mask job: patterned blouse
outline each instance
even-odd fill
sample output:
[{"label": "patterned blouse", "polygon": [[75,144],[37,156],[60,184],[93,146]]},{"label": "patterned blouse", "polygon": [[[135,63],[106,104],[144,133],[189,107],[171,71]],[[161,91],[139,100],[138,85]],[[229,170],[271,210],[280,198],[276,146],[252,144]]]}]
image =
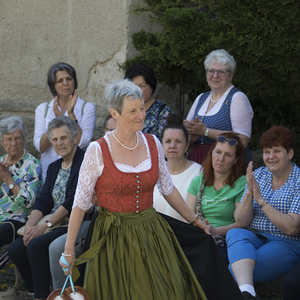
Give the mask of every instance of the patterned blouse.
[{"label": "patterned blouse", "polygon": [[[14,181],[20,186],[20,190],[16,197],[4,181],[0,186],[0,222],[11,219],[19,221],[25,223],[32,207],[34,203],[40,192],[42,184],[42,173],[40,161],[30,154],[28,152],[20,161],[10,167],[11,175]],[[3,161],[3,156],[1,156],[0,161]]]},{"label": "patterned blouse", "polygon": [[51,213],[54,213],[58,208],[65,200],[66,193],[66,189],[68,182],[70,176],[72,163],[65,169],[62,166],[58,173],[52,192],[52,196],[54,204]]},{"label": "patterned blouse", "polygon": [[[255,177],[259,185],[263,199],[268,201],[272,206],[281,212],[286,214],[291,213],[300,214],[300,169],[293,163],[293,169],[286,182],[278,189],[274,191],[272,189],[272,174],[266,167],[262,167],[256,170],[255,171]],[[279,237],[296,240],[300,240],[300,234],[294,236],[290,236],[285,234],[275,227],[267,217],[259,206],[253,198],[253,208],[254,216],[251,223],[249,227],[257,231],[264,233],[272,234]],[[246,184],[245,192],[242,198],[242,200],[247,190],[247,186]]]},{"label": "patterned blouse", "polygon": [[142,131],[146,133],[153,134],[160,139],[161,139],[161,135],[163,128],[165,124],[165,119],[168,115],[173,113],[172,109],[168,106],[157,99],[156,100],[150,107],[146,112],[146,117],[144,123],[144,127]]}]

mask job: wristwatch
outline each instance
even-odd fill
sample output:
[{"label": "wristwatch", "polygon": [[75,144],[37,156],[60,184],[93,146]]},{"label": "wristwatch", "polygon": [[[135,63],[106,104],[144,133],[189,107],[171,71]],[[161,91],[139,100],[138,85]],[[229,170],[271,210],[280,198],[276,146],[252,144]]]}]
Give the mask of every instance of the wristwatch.
[{"label": "wristwatch", "polygon": [[207,137],[209,133],[209,128],[207,127],[204,133],[204,136]]},{"label": "wristwatch", "polygon": [[8,186],[11,191],[16,183],[15,180],[14,182],[8,185]]},{"label": "wristwatch", "polygon": [[51,222],[47,220],[45,222],[50,229],[52,226],[53,226]]},{"label": "wristwatch", "polygon": [[258,206],[262,209],[266,204],[268,204],[270,203],[266,200],[264,200],[264,202]]}]

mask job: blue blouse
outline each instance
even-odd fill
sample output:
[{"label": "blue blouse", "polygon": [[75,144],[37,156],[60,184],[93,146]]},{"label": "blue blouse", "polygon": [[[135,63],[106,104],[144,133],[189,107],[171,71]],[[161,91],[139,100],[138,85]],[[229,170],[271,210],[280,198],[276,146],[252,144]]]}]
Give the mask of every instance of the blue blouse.
[{"label": "blue blouse", "polygon": [[[266,167],[262,167],[256,170],[255,171],[255,177],[259,185],[261,193],[263,199],[268,201],[272,206],[281,212],[286,214],[291,213],[300,214],[300,169],[293,163],[293,169],[286,182],[278,189],[274,191],[272,189],[272,174]],[[285,234],[281,231],[275,227],[267,217],[259,206],[253,198],[253,208],[254,216],[251,223],[249,227],[257,231],[264,233],[272,234],[279,237],[296,240],[300,240],[300,234],[294,236],[290,236]],[[246,194],[247,188],[247,184],[245,190],[242,200]]]},{"label": "blue blouse", "polygon": [[172,109],[168,106],[157,99],[156,100],[150,107],[146,112],[146,117],[144,123],[144,127],[142,131],[149,134],[154,134],[157,138],[161,139],[161,134],[165,124],[165,119],[168,115],[173,113]]}]

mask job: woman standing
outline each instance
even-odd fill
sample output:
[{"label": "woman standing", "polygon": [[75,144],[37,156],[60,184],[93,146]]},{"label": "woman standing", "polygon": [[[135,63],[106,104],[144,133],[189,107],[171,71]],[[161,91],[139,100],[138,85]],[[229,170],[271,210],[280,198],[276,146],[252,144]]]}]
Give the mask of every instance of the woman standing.
[{"label": "woman standing", "polygon": [[[141,133],[145,117],[145,109],[142,90],[130,81],[126,80],[110,85],[106,89],[106,103],[111,114],[117,122],[117,128],[89,146],[81,169],[64,253],[62,254],[67,261],[70,268],[65,274],[71,274],[75,260],[74,253],[74,246],[78,230],[85,211],[92,206],[91,201],[94,188],[96,188],[99,209],[99,215],[96,220],[90,249],[79,258],[80,262],[88,261],[84,287],[88,290],[91,299],[207,299],[204,294],[186,258],[181,249],[175,236],[167,223],[153,208],[153,189],[157,181],[166,199],[174,209],[178,211],[190,223],[207,231],[206,227],[188,207],[173,184],[166,166],[162,147],[157,138],[151,135]],[[61,262],[63,268],[68,267]]]},{"label": "woman standing", "polygon": [[51,92],[54,97],[51,101],[40,104],[36,109],[35,114],[35,120],[34,145],[41,154],[41,160],[43,176],[45,182],[48,165],[61,157],[55,152],[55,151],[47,135],[47,127],[50,121],[59,116],[67,116],[76,122],[78,131],[79,147],[85,151],[90,142],[94,131],[96,119],[96,110],[94,104],[84,101],[78,97],[77,89],[78,85],[75,69],[70,65],[66,63],[60,62],[51,67],[48,73],[48,85]]},{"label": "woman standing", "polygon": [[[252,125],[253,111],[249,101],[246,95],[232,85],[232,81],[236,67],[236,63],[233,57],[226,50],[220,49],[211,52],[205,59],[204,64],[206,71],[206,79],[211,91],[199,95],[192,106],[184,123],[188,130],[193,148],[190,154],[190,159],[201,164],[204,160],[211,146],[216,140],[217,136],[226,131],[233,131],[237,133],[244,148],[248,146],[251,134]],[[247,149],[247,158],[251,162],[251,155],[249,149]]]},{"label": "woman standing", "polygon": [[[187,200],[188,193],[187,191],[193,178],[194,178],[200,174],[201,165],[198,164],[187,159],[187,150],[189,146],[188,137],[188,133],[186,129],[183,125],[182,119],[178,116],[173,114],[170,114],[167,119],[166,124],[162,132],[162,144],[167,162],[167,166],[174,185],[178,190],[184,200]],[[182,216],[171,207],[160,192],[158,185],[155,185],[153,197],[153,207],[159,212],[170,216],[179,220],[183,221]]]},{"label": "woman standing", "polygon": [[146,65],[140,64],[142,65],[134,65],[127,69],[125,75],[125,79],[131,80],[135,85],[139,86],[143,93],[145,106],[146,115],[144,123],[143,132],[153,134],[160,139],[163,128],[165,124],[165,118],[172,112],[171,108],[157,99],[152,96],[156,90],[157,80],[154,74],[153,69]]},{"label": "woman standing", "polygon": [[232,229],[227,234],[228,254],[231,270],[245,299],[259,299],[254,289],[253,282],[267,282],[275,280],[287,275],[290,270],[295,266],[300,257],[300,169],[291,162],[294,154],[295,136],[289,129],[282,126],[274,126],[261,135],[260,146],[263,151],[263,159],[266,166],[253,171],[253,164],[249,163],[246,176],[247,185],[242,199],[234,214],[238,227],[244,227],[249,226],[249,230],[241,228]]}]

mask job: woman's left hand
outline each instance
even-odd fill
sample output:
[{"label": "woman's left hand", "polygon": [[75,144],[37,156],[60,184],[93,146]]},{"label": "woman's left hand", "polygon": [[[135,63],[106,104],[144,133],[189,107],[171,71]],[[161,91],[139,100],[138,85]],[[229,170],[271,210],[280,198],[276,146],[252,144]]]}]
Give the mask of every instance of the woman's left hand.
[{"label": "woman's left hand", "polygon": [[193,225],[203,230],[206,234],[211,235],[210,230],[209,232],[209,227],[205,224],[199,219],[198,219],[196,223]]},{"label": "woman's left hand", "polygon": [[191,135],[204,136],[205,130],[206,130],[206,126],[197,116],[195,120],[190,121],[184,120],[184,125],[188,131],[189,134]]},{"label": "woman's left hand", "polygon": [[76,89],[73,95],[70,95],[68,103],[68,113],[69,117],[70,115],[75,116],[74,113],[74,108],[76,104],[78,96],[78,93]]},{"label": "woman's left hand", "polygon": [[28,229],[26,227],[26,231],[23,238],[23,242],[26,247],[28,247],[27,246],[31,240],[42,235],[46,232],[47,228],[47,227],[45,228],[44,224],[39,224],[41,225],[32,226],[32,227]]},{"label": "woman's left hand", "polygon": [[0,162],[0,180],[5,181],[3,182],[7,181],[7,178],[11,178],[11,172],[9,170],[9,166],[3,162]]}]

